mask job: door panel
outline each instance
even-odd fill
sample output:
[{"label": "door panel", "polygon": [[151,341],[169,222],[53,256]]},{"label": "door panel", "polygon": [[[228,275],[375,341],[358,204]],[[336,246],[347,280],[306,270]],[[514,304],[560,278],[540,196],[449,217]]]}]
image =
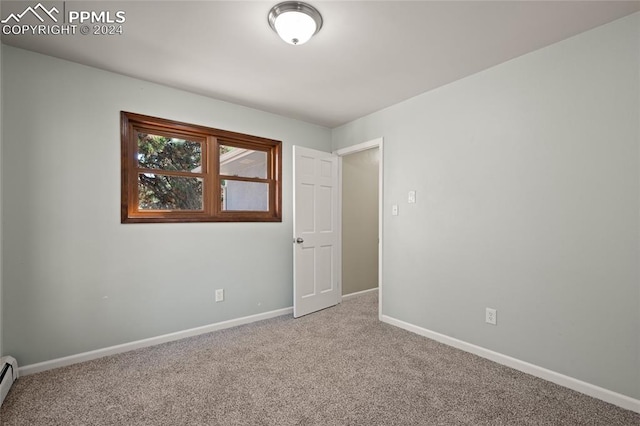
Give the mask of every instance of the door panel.
[{"label": "door panel", "polygon": [[339,236],[337,227],[338,209],[338,157],[332,154],[301,147],[293,146],[294,158],[293,166],[294,174],[294,317],[302,316],[339,303],[341,298],[338,286],[339,272],[338,244]]}]

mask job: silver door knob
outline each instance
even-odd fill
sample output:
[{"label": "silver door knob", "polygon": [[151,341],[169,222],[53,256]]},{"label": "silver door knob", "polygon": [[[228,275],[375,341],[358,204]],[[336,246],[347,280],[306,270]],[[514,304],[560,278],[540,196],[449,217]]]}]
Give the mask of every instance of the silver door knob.
[{"label": "silver door knob", "polygon": [[303,238],[299,237],[295,239],[295,242],[298,244],[302,244],[304,242]]}]

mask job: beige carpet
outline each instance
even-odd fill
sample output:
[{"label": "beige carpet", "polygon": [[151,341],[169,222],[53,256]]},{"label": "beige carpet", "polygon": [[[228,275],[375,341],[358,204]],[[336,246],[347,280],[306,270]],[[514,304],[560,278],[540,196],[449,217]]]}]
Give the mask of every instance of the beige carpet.
[{"label": "beige carpet", "polygon": [[20,378],[15,384],[0,411],[1,425],[368,425],[640,425],[639,415],[377,321],[377,296],[370,293],[344,301],[339,306],[296,320],[287,316],[105,358]]}]

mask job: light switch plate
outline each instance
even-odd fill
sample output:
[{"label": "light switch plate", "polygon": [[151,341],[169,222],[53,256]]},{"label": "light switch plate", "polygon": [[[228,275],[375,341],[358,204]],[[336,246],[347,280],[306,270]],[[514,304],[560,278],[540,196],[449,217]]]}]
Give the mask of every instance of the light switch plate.
[{"label": "light switch plate", "polygon": [[416,191],[414,190],[410,191],[409,190],[408,197],[408,203],[416,203]]},{"label": "light switch plate", "polygon": [[398,216],[398,205],[392,205],[392,215],[394,216]]}]

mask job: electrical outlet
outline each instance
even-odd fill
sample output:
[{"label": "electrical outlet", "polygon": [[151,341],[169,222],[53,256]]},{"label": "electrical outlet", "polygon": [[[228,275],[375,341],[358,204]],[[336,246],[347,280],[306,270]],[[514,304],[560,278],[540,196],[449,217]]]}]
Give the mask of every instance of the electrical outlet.
[{"label": "electrical outlet", "polygon": [[408,197],[408,203],[416,203],[416,191],[414,190],[410,191],[409,190]]},{"label": "electrical outlet", "polygon": [[486,315],[485,319],[486,323],[494,325],[497,325],[497,310],[495,309],[490,308],[486,308]]},{"label": "electrical outlet", "polygon": [[216,302],[220,302],[224,301],[224,289],[217,289],[215,292],[215,300]]}]

